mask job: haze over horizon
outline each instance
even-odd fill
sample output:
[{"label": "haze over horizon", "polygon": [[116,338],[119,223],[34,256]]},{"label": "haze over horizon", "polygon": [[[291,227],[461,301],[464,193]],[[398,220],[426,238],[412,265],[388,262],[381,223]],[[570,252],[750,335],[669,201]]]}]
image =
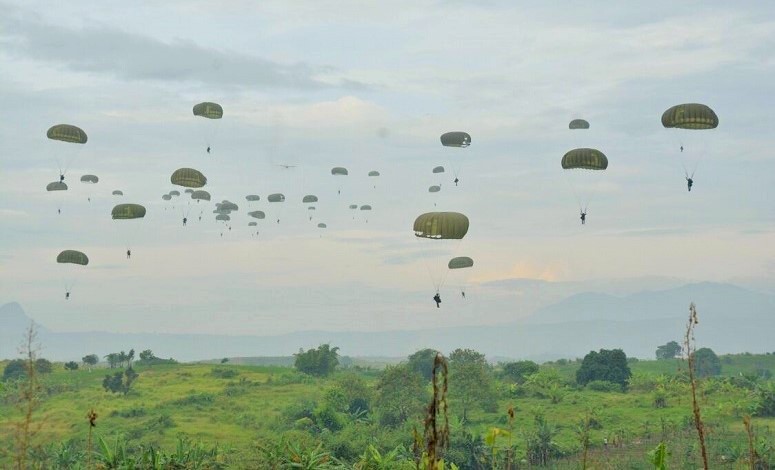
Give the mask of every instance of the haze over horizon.
[{"label": "haze over horizon", "polygon": [[[775,177],[770,97],[775,96],[775,64],[770,51],[775,42],[775,4],[704,2],[702,8],[663,1],[635,7],[612,2],[561,8],[541,2],[487,4],[410,2],[370,5],[353,2],[233,2],[218,6],[186,1],[105,5],[97,0],[68,4],[0,2],[0,100],[11,112],[0,125],[0,302],[18,301],[35,320],[55,331],[89,331],[271,335],[310,330],[386,331],[507,323],[572,294],[591,291],[622,295],[704,281],[733,284],[775,294]],[[609,157],[610,166],[593,186],[587,224],[579,225],[577,200],[559,164],[563,153],[575,147],[597,147]],[[430,247],[412,235],[412,222],[422,211],[459,211],[471,218],[469,233],[455,249]],[[46,139],[46,129],[61,122],[81,126],[90,136],[66,173],[69,190],[57,215],[57,198],[44,188],[60,174],[55,157],[63,147]],[[181,198],[174,208],[160,197],[171,189],[170,174],[179,167],[197,168],[207,176],[212,203],[193,204],[188,227],[181,227]],[[669,106],[689,102],[708,103],[720,117],[717,130],[684,133],[661,127],[660,116]],[[454,255],[474,258],[470,273],[450,275],[436,310],[428,270]],[[202,126],[190,109],[201,100],[221,103],[225,111],[207,155]],[[76,274],[71,299],[65,302],[63,280],[73,275],[54,260],[64,248],[87,252],[91,263]],[[121,202],[143,203],[149,214],[130,228],[110,219],[111,206]],[[693,191],[687,193],[678,145],[700,154]],[[227,199],[239,205],[229,232],[213,220],[214,202]],[[453,129],[471,133],[472,145],[464,150],[441,147],[438,136]],[[268,211],[257,238],[248,233],[248,210]],[[430,172],[436,165],[459,168],[460,185],[455,187],[449,170],[443,180]],[[320,199],[312,222],[300,198],[315,193]],[[274,191],[288,196],[280,213],[264,201]],[[569,131],[568,120],[587,118],[589,131]],[[352,203],[373,205],[369,217],[347,210]],[[100,182],[90,187],[77,181],[82,174],[98,174]],[[351,170],[342,182],[328,170],[337,165]],[[443,190],[434,197],[426,189],[441,182]],[[261,202],[248,204],[244,195],[260,194]],[[373,180],[365,175],[376,168],[382,175]]]}]

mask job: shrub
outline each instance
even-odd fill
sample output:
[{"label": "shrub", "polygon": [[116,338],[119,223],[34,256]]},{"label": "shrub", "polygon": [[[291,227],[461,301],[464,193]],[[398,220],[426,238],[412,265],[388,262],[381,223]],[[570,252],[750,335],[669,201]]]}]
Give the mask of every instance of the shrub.
[{"label": "shrub", "polygon": [[593,391],[604,392],[622,392],[622,387],[620,384],[602,380],[595,380],[587,383],[586,388]]}]

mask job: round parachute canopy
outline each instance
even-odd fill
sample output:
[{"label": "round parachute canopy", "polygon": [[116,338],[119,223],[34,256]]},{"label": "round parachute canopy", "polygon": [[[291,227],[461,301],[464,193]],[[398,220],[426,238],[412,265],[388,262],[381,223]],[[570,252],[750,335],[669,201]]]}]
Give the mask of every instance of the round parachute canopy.
[{"label": "round parachute canopy", "polygon": [[305,195],[302,202],[305,203],[313,203],[318,202],[318,197],[314,195]]},{"label": "round parachute canopy", "polygon": [[181,193],[180,192],[176,190],[173,190],[169,192],[170,197],[171,196],[180,196]]},{"label": "round parachute canopy", "polygon": [[210,119],[221,119],[223,116],[223,108],[219,104],[211,102],[201,102],[203,103],[196,104],[193,108],[193,113],[195,116],[199,116]]},{"label": "round parachute canopy", "polygon": [[566,153],[563,157],[561,163],[563,169],[578,169],[601,170],[605,170],[608,165],[608,159],[603,153],[596,149],[586,148],[577,148]]},{"label": "round parachute canopy", "polygon": [[375,170],[373,170],[368,173],[369,178],[370,177],[376,177],[380,176],[380,172]]},{"label": "round parachute canopy", "polygon": [[440,173],[444,173],[445,171],[444,167],[442,166],[438,166],[432,169],[434,174]]},{"label": "round parachute canopy", "polygon": [[81,176],[80,181],[84,183],[89,183],[94,184],[98,183],[99,179],[96,175],[85,175]]},{"label": "round parachute canopy", "polygon": [[439,192],[441,189],[441,187],[437,185],[433,185],[428,188],[428,192],[433,193]]},{"label": "round parachute canopy", "polygon": [[231,213],[231,210],[227,209],[219,208],[216,209],[211,212],[214,214],[225,214],[227,215]]},{"label": "round parachute canopy", "polygon": [[473,262],[472,258],[468,257],[455,257],[450,260],[448,264],[448,269],[457,269],[468,268],[473,266]]},{"label": "round parachute canopy", "polygon": [[230,216],[226,214],[220,214],[216,216],[216,220],[219,221],[230,221]]},{"label": "round parachute canopy", "polygon": [[257,222],[253,221],[252,221],[248,223],[248,226],[256,226],[258,225]]},{"label": "round parachute canopy", "polygon": [[319,228],[327,228],[327,225],[324,223],[318,223],[317,226]]},{"label": "round parachute canopy", "polygon": [[469,219],[463,214],[455,212],[430,212],[421,215],[415,220],[413,228],[417,237],[433,239],[462,239],[467,233],[469,226]]},{"label": "round parachute canopy", "polygon": [[273,193],[275,194],[270,194],[267,198],[268,202],[272,203],[283,202],[284,202],[285,198],[285,196],[281,193]]},{"label": "round parachute canopy", "polygon": [[310,206],[309,205],[308,210],[316,210],[316,207],[314,206]]},{"label": "round parachute canopy", "polygon": [[210,193],[204,190],[196,190],[191,193],[191,199],[198,200],[203,200],[210,201],[211,197]]},{"label": "round parachute canopy", "polygon": [[361,207],[360,205],[360,210],[364,211],[368,211],[372,210],[372,207],[369,205],[362,205]]},{"label": "round parachute canopy", "polygon": [[195,191],[191,188],[188,188],[184,190],[184,193],[189,194],[193,193]]},{"label": "round parachute canopy", "polygon": [[83,253],[79,251],[73,250],[63,250],[57,257],[57,263],[65,263],[83,265],[83,266],[88,265],[89,261],[88,257]]},{"label": "round parachute canopy", "polygon": [[583,119],[575,119],[569,122],[569,129],[589,129],[590,125],[589,122]]},{"label": "round parachute canopy", "polygon": [[443,146],[454,147],[468,147],[471,142],[471,137],[468,133],[464,132],[457,131],[455,132],[448,132],[441,135],[440,139]]},{"label": "round parachute canopy", "polygon": [[83,130],[76,126],[65,124],[58,124],[60,125],[55,125],[48,129],[47,136],[49,139],[72,143],[85,144],[88,138],[86,134]]},{"label": "round parachute canopy", "polygon": [[172,196],[168,195],[170,194],[166,194],[162,196],[162,199],[166,201],[167,201],[171,200]]},{"label": "round parachute canopy", "polygon": [[146,209],[144,206],[137,204],[120,204],[115,206],[112,210],[112,219],[118,220],[122,220],[142,218],[146,215]]},{"label": "round parachute canopy", "polygon": [[260,200],[260,196],[258,195],[248,195],[244,198],[246,198],[246,200],[251,202]]},{"label": "round parachute canopy", "polygon": [[249,216],[258,219],[265,219],[265,213],[262,211],[253,211],[248,213]]},{"label": "round parachute canopy", "polygon": [[695,130],[713,129],[718,126],[719,120],[715,112],[709,107],[703,104],[693,103],[689,103],[673,106],[664,112],[661,119],[662,125],[666,128],[675,128]]},{"label": "round parachute canopy", "polygon": [[57,182],[59,181],[50,183],[46,186],[46,190],[49,191],[58,191],[67,190],[68,186],[63,182]]},{"label": "round parachute canopy", "polygon": [[114,190],[112,193],[112,195],[119,196],[123,196],[123,192],[120,190]]},{"label": "round parachute canopy", "polygon": [[216,207],[223,209],[225,209],[231,211],[237,211],[239,210],[238,205],[229,201],[227,201],[220,203],[216,203]]},{"label": "round parachute canopy", "polygon": [[331,169],[331,174],[334,175],[348,175],[348,171],[346,168],[342,167],[335,167]]},{"label": "round parachute canopy", "polygon": [[173,173],[170,179],[172,184],[193,188],[199,188],[205,186],[207,182],[207,178],[202,173],[197,170],[189,168],[180,168]]},{"label": "round parachute canopy", "polygon": [[356,204],[351,204],[350,206],[349,204],[349,209],[358,209],[358,205]]}]

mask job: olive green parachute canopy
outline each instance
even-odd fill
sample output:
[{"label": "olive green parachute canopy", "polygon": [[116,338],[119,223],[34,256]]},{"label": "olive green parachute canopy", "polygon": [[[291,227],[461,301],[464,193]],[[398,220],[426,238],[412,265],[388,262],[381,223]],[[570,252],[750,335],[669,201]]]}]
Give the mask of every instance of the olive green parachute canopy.
[{"label": "olive green parachute canopy", "polygon": [[462,239],[467,233],[469,226],[469,220],[465,215],[455,212],[430,212],[421,215],[414,221],[414,232],[417,237],[433,239]]},{"label": "olive green parachute canopy", "polygon": [[193,188],[199,188],[205,186],[207,182],[207,178],[202,173],[197,170],[189,168],[180,168],[173,173],[170,179],[172,184]]},{"label": "olive green parachute canopy", "polygon": [[713,129],[718,126],[719,120],[715,112],[709,107],[703,104],[693,103],[689,103],[673,106],[664,112],[661,119],[662,125],[666,128],[675,128],[695,130]]},{"label": "olive green parachute canopy", "polygon": [[265,219],[265,213],[262,211],[252,211],[248,213],[249,216],[258,219]]},{"label": "olive green parachute canopy", "polygon": [[58,124],[60,125],[55,125],[48,129],[47,136],[49,139],[72,143],[85,144],[87,141],[87,135],[83,130],[76,126],[65,124]]},{"label": "olive green parachute canopy", "polygon": [[210,201],[211,197],[210,193],[204,190],[196,190],[191,193],[191,199],[198,200],[203,200]]},{"label": "olive green parachute canopy", "polygon": [[360,205],[360,210],[365,211],[365,210],[369,211],[373,209],[372,208],[370,205],[362,205],[361,207]]},{"label": "olive green parachute canopy", "polygon": [[89,183],[94,184],[98,183],[99,179],[96,175],[85,175],[81,176],[80,181],[84,183]]},{"label": "olive green parachute canopy", "polygon": [[358,205],[356,204],[351,204],[350,206],[349,204],[349,209],[357,209],[358,207]]},{"label": "olive green parachute canopy", "polygon": [[231,211],[237,211],[239,210],[238,205],[232,202],[228,201],[225,201],[221,203],[216,203],[216,207],[221,209],[225,209]]},{"label": "olive green parachute canopy", "polygon": [[123,196],[123,192],[120,190],[114,190],[112,193],[112,195],[121,196]]},{"label": "olive green parachute canopy", "polygon": [[212,211],[212,213],[217,214],[225,214],[227,215],[231,213],[231,210],[227,209],[220,208],[216,208],[216,209]]},{"label": "olive green parachute canopy", "polygon": [[324,223],[320,223],[316,225],[318,226],[316,227],[321,228],[327,228],[327,225]]},{"label": "olive green parachute canopy", "polygon": [[268,202],[273,203],[280,202],[284,202],[285,198],[285,196],[281,193],[273,193],[275,194],[270,194],[267,198]]},{"label": "olive green parachute canopy", "polygon": [[120,204],[115,206],[112,210],[112,219],[118,220],[122,220],[142,218],[146,215],[146,209],[144,206],[137,204]]},{"label": "olive green parachute canopy", "polygon": [[468,147],[471,142],[471,136],[465,132],[458,132],[448,132],[441,135],[440,139],[443,146],[454,147]]},{"label": "olive green parachute canopy", "polygon": [[219,221],[228,221],[230,220],[230,216],[226,214],[220,214],[216,216],[216,220]]},{"label": "olive green parachute canopy", "polygon": [[305,195],[302,202],[305,203],[311,203],[318,202],[318,197],[314,195]]},{"label": "olive green parachute canopy", "polygon": [[439,192],[441,189],[441,187],[437,185],[433,185],[428,188],[428,192],[432,193]]},{"label": "olive green parachute canopy", "polygon": [[223,108],[219,104],[211,102],[201,102],[203,103],[196,104],[193,108],[193,113],[195,116],[199,116],[210,119],[221,119],[223,116]]},{"label": "olive green parachute canopy", "polygon": [[308,210],[316,210],[316,207],[314,206],[308,206]]},{"label": "olive green parachute canopy", "polygon": [[472,258],[468,257],[455,257],[450,260],[448,264],[448,269],[457,269],[468,268],[473,266],[473,262]]},{"label": "olive green parachute canopy", "polygon": [[346,168],[342,167],[335,167],[331,169],[331,174],[334,175],[348,175],[348,171]]},{"label": "olive green parachute canopy", "polygon": [[57,263],[65,263],[83,265],[83,266],[88,265],[89,261],[88,257],[83,253],[79,251],[73,250],[63,250],[57,257]]},{"label": "olive green parachute canopy", "polygon": [[180,192],[176,190],[173,190],[169,192],[170,197],[171,196],[180,196],[181,193]]},{"label": "olive green parachute canopy", "polygon": [[248,226],[257,226],[257,222],[253,221],[252,221],[248,223]]},{"label": "olive green parachute canopy", "polygon": [[171,200],[172,196],[171,196],[168,194],[164,194],[162,197],[163,200],[167,201]]},{"label": "olive green parachute canopy", "polygon": [[590,125],[589,122],[583,119],[575,119],[569,122],[569,129],[589,129]]},{"label": "olive green parachute canopy", "polygon": [[442,166],[438,166],[432,169],[434,174],[439,173],[444,173],[445,171],[444,167]]},{"label": "olive green parachute canopy", "polygon": [[260,200],[260,196],[251,194],[246,196],[246,200],[251,202]]},{"label": "olive green parachute canopy", "polygon": [[375,170],[373,170],[368,173],[369,178],[370,177],[376,177],[380,176],[380,172]]},{"label": "olive green parachute canopy", "polygon": [[63,182],[57,182],[59,181],[50,183],[46,186],[46,190],[49,191],[58,191],[67,190],[68,186]]},{"label": "olive green parachute canopy", "polygon": [[578,169],[601,170],[605,170],[608,165],[608,159],[603,153],[596,149],[586,148],[577,148],[566,153],[563,157],[561,163],[563,169]]},{"label": "olive green parachute canopy", "polygon": [[188,188],[184,190],[184,193],[189,194],[193,193],[194,191],[193,189],[189,188]]}]

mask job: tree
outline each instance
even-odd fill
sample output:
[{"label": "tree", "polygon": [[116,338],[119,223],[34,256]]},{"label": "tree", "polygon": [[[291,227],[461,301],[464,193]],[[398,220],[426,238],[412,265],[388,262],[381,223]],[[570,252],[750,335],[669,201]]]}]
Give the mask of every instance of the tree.
[{"label": "tree", "polygon": [[332,373],[338,364],[338,347],[330,348],[330,344],[324,344],[315,349],[311,349],[305,352],[300,349],[299,353],[295,354],[295,360],[294,364],[295,368],[301,372],[311,375],[323,377]]},{"label": "tree", "polygon": [[672,341],[660,346],[656,349],[656,359],[661,360],[671,359],[675,358],[680,355],[682,349],[680,345],[675,341]]},{"label": "tree", "polygon": [[[8,380],[25,378],[27,375],[28,366],[27,361],[20,359],[16,359],[9,362],[6,366],[3,372],[3,380]],[[51,373],[53,370],[53,366],[51,362],[45,359],[39,358],[34,361],[35,373],[42,374]]]},{"label": "tree", "polygon": [[119,355],[116,353],[111,353],[103,357],[107,360],[107,361],[111,369],[116,367],[118,365],[119,361]]},{"label": "tree", "polygon": [[721,362],[717,355],[709,348],[700,348],[694,352],[695,370],[697,376],[701,378],[718,375],[721,373]]},{"label": "tree", "polygon": [[35,368],[37,373],[43,374],[47,374],[53,372],[53,364],[47,359],[40,358],[35,361]]},{"label": "tree", "polygon": [[627,382],[632,374],[627,362],[627,358],[624,352],[620,349],[608,350],[602,349],[598,352],[592,351],[585,356],[580,367],[576,373],[576,380],[578,384],[583,385],[595,380],[611,382],[619,384],[622,388],[626,387]]},{"label": "tree", "polygon": [[78,363],[77,363],[74,361],[70,361],[64,364],[64,368],[67,370],[77,370],[79,367]]},{"label": "tree", "polygon": [[140,375],[131,368],[127,368],[126,370],[117,372],[112,375],[109,374],[105,376],[102,384],[104,389],[113,393],[122,393],[124,396],[128,394],[133,384]]},{"label": "tree", "polygon": [[497,403],[494,391],[494,384],[491,369],[483,354],[470,349],[457,349],[449,355],[450,378],[449,383],[449,394],[451,398],[459,401],[463,412],[462,418],[466,420],[468,410],[477,405],[482,406],[492,403]]},{"label": "tree", "polygon": [[519,384],[521,384],[525,382],[527,376],[537,373],[539,370],[539,365],[532,361],[518,361],[504,364],[503,367],[503,376]]},{"label": "tree", "polygon": [[152,351],[153,350],[147,349],[139,353],[139,359],[144,362],[150,362],[153,358],[154,360],[155,356]]},{"label": "tree", "polygon": [[437,351],[432,349],[422,349],[409,356],[407,365],[409,369],[418,372],[425,380],[430,381],[432,377],[432,372],[435,356],[436,358]]},{"label": "tree", "polygon": [[225,364],[225,363],[229,362],[229,358],[222,358],[220,362],[221,364]]},{"label": "tree", "polygon": [[83,357],[82,361],[84,364],[89,366],[90,370],[92,366],[96,365],[99,361],[99,357],[95,354],[90,354]]},{"label": "tree", "polygon": [[131,368],[132,366],[132,361],[134,360],[135,356],[135,351],[134,349],[130,349],[129,353],[126,356],[126,363],[128,368]]},{"label": "tree", "polygon": [[395,366],[387,366],[381,374],[375,388],[377,393],[376,402],[380,424],[387,426],[396,427],[402,424],[411,417],[422,416],[424,405],[427,400],[427,389],[423,378],[404,364]]}]

